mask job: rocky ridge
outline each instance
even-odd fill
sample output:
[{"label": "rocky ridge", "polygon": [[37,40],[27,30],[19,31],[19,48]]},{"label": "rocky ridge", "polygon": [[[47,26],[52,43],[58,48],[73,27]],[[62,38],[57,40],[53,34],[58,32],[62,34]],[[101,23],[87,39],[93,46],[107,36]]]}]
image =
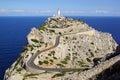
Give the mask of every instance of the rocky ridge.
[{"label": "rocky ridge", "polygon": [[[85,80],[91,77],[87,77],[89,73],[93,69],[98,70],[95,68],[97,64],[101,65],[105,63],[100,63],[99,59],[100,60],[111,54],[115,52],[117,45],[117,44],[109,33],[104,33],[96,30],[91,27],[90,27],[85,23],[82,21],[74,20],[69,18],[61,17],[53,17],[49,18],[46,21],[45,25],[40,26],[38,29],[34,28],[33,27],[27,37],[28,43],[24,48],[24,50],[21,54],[20,56],[13,64],[10,68],[6,70],[6,72],[4,80],[18,80],[19,77],[19,80]],[[36,66],[40,68],[36,68],[33,66],[28,66],[28,63],[30,59],[35,56],[35,58],[32,65],[34,64]],[[113,61],[110,65],[114,64],[118,58],[114,61],[113,59]],[[99,67],[99,69],[102,68],[101,71],[107,68]],[[98,71],[96,72],[92,76],[101,72]],[[109,65],[107,66],[106,62],[106,67],[110,67]],[[70,69],[67,71],[63,69],[65,69]],[[82,75],[86,73],[85,72],[88,74],[84,75]],[[87,78],[83,78],[81,77],[86,77]],[[37,55],[35,54],[40,53]]]}]

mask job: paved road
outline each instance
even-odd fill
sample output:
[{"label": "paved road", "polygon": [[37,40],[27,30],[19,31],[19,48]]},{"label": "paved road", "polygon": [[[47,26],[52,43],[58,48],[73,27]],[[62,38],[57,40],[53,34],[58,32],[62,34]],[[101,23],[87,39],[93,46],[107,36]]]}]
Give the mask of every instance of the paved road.
[{"label": "paved road", "polygon": [[[59,45],[60,36],[58,36],[56,37],[55,45],[53,47],[47,48],[48,49],[43,50],[36,53],[29,60],[25,65],[26,66],[26,70],[28,70],[29,72],[33,72],[34,74],[35,72],[38,73],[39,72],[39,70],[45,70],[45,71],[71,71],[72,70],[88,69],[88,67],[87,68],[43,68],[43,67],[40,67],[34,64],[34,61],[39,54],[41,54],[43,52],[47,51],[56,47]],[[81,33],[85,33],[85,32],[81,32]],[[72,34],[76,34],[76,33],[72,33]],[[89,31],[86,31],[86,32],[89,32]],[[68,35],[68,34],[65,34],[65,35]],[[91,30],[90,30],[91,31]],[[62,35],[61,35],[62,36]]]}]

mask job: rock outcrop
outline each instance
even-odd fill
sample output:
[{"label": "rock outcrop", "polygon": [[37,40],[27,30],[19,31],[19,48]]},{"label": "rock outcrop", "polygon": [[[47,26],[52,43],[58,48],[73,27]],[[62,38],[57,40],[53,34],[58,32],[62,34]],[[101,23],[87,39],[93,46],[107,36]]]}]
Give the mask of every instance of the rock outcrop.
[{"label": "rock outcrop", "polygon": [[[98,74],[104,70],[112,65],[119,60],[119,56],[116,57],[112,59],[105,61],[107,60],[105,58],[109,55],[114,54],[117,46],[117,44],[109,33],[104,33],[96,30],[91,27],[90,27],[85,23],[82,21],[75,20],[63,17],[52,17],[47,19],[45,25],[42,26],[37,29],[35,28],[31,29],[31,30],[27,37],[28,43],[25,47],[24,51],[20,56],[17,61],[15,61],[11,67],[12,68],[7,69],[6,72],[4,80],[17,80],[19,77],[19,80],[86,80]],[[108,62],[110,61],[111,63]]]},{"label": "rock outcrop", "polygon": [[27,37],[28,43],[29,44],[31,45],[34,44],[35,39],[37,41],[43,41],[43,37],[44,38],[41,34],[43,32],[41,32],[35,28],[32,28],[30,33],[29,33]]}]

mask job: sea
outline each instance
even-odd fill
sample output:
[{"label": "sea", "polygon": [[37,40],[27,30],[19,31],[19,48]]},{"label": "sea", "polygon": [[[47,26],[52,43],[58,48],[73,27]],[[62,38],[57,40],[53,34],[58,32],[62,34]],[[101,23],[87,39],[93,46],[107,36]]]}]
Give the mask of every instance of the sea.
[{"label": "sea", "polygon": [[[5,70],[11,66],[14,61],[15,61],[22,51],[24,46],[27,44],[27,40],[26,38],[31,29],[31,28],[36,27],[36,28],[45,23],[45,20],[51,16],[0,16],[0,80],[4,80],[3,79],[5,72]],[[105,17],[107,16],[66,16],[66,17],[75,19],[84,21],[85,22],[90,26],[94,28],[99,31],[106,32],[112,34],[113,37],[118,44],[120,44],[120,17],[109,16]]]}]

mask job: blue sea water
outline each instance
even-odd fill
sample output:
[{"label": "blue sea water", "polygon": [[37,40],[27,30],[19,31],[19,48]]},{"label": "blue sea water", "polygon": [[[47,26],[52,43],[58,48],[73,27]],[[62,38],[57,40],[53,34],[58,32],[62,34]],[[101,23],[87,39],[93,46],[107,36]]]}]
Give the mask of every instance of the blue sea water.
[{"label": "blue sea water", "polygon": [[[37,27],[41,25],[42,23],[43,25],[45,21],[48,17],[46,16],[45,18],[44,16],[38,17],[31,17],[27,16],[29,17],[0,17],[0,80],[3,80],[4,74],[6,69],[10,67],[11,65],[17,58],[21,52],[23,48],[27,43],[26,37],[32,27]],[[71,16],[71,18],[78,19],[78,20],[82,20],[94,28],[100,31],[107,32],[111,33],[113,37],[119,45],[120,43],[120,17],[96,17],[80,16]]]}]

